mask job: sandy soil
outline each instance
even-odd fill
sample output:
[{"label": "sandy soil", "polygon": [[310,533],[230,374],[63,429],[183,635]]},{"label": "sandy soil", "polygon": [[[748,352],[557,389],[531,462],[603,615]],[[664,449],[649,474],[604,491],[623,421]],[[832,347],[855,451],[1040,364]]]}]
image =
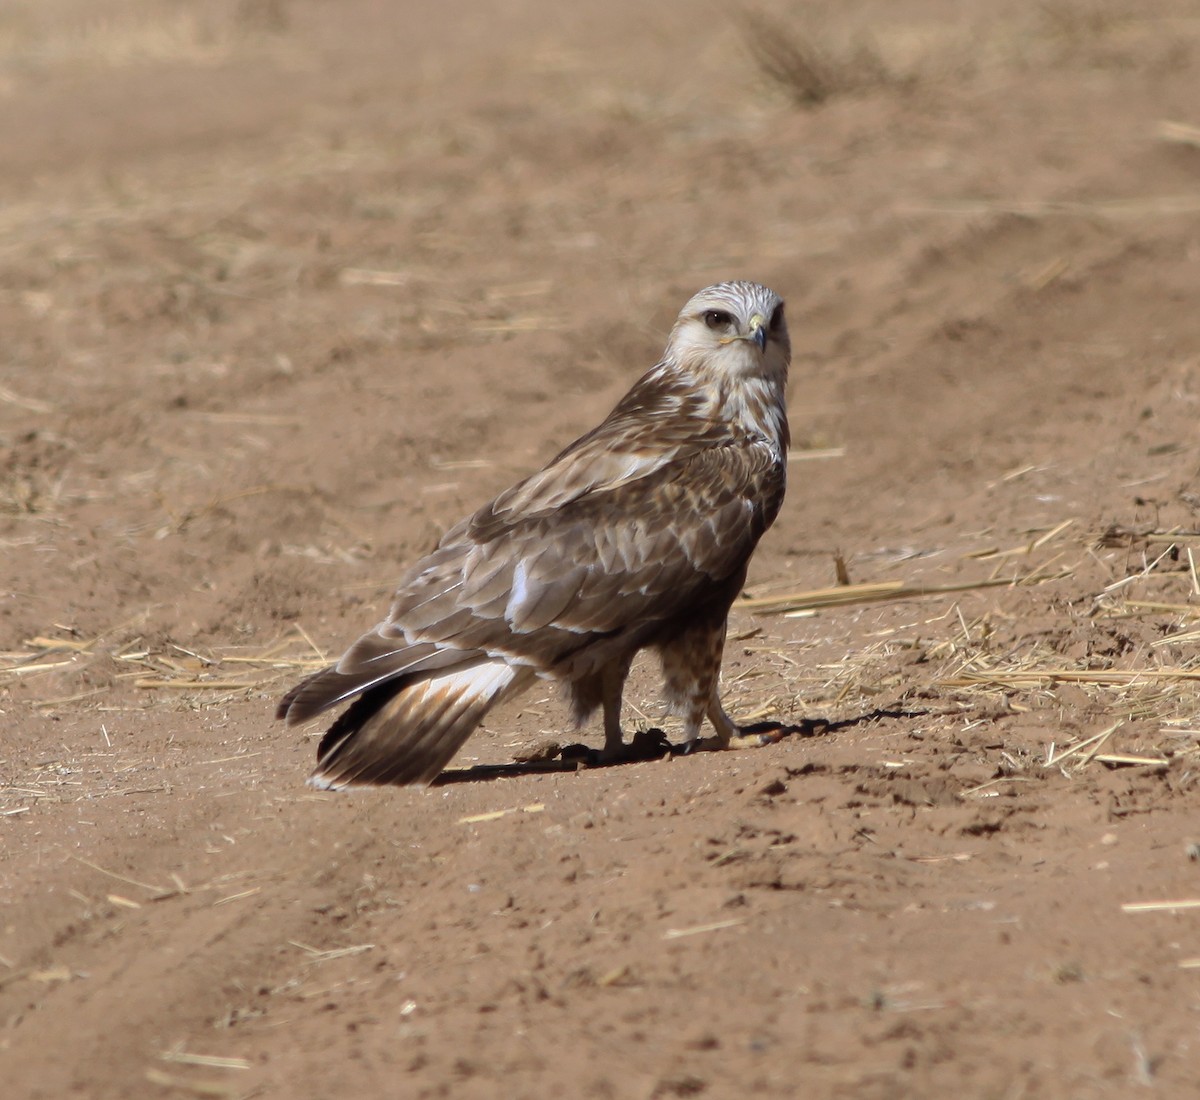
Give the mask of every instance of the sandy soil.
[{"label": "sandy soil", "polygon": [[[1196,861],[1200,586],[1200,10],[1194,3],[912,0],[771,6],[765,23],[706,4],[248,0],[25,0],[0,10],[0,713],[0,1057],[6,1097],[1104,1097],[1193,1095],[1200,1059],[1200,862]],[[480,773],[544,739],[572,740],[557,699],[538,691],[492,716],[440,787],[324,795],[304,788],[320,730],[285,731],[270,719],[279,692],[382,615],[398,571],[451,523],[595,422],[656,355],[685,297],[723,276],[762,280],[787,296],[796,351],[790,405],[796,445],[788,503],[753,563],[746,606],[736,609],[724,682],[735,714],[797,727],[777,746],[575,772]],[[651,667],[627,691],[629,726],[665,728]]]}]

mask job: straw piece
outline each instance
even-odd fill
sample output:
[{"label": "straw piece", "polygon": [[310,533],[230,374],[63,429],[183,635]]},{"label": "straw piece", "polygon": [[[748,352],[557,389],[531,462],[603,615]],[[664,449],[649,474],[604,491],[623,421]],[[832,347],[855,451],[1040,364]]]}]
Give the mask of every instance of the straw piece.
[{"label": "straw piece", "polygon": [[243,753],[210,760],[196,762],[197,766],[211,765],[244,760],[262,755],[261,751],[255,751],[253,752]]},{"label": "straw piece", "polygon": [[60,965],[40,970],[32,970],[27,973],[29,980],[47,984],[69,981],[72,976],[70,969],[64,965]]},{"label": "straw piece", "polygon": [[121,907],[133,909],[139,909],[142,907],[140,903],[120,895],[110,893],[106,897],[110,903]]},{"label": "straw piece", "polygon": [[1179,643],[1192,643],[1200,639],[1200,630],[1194,630],[1171,635],[1155,640],[1150,643],[1151,647],[1155,648],[1167,646]]},{"label": "straw piece", "polygon": [[52,404],[33,398],[22,396],[4,386],[0,386],[0,402],[7,403],[31,412],[43,414],[53,412],[56,407]]},{"label": "straw piece", "polygon": [[1060,215],[1081,216],[1107,216],[1112,218],[1179,215],[1200,211],[1200,196],[1185,195],[1091,201],[1048,200],[1010,201],[949,201],[925,206],[907,205],[896,208],[904,213],[972,217],[991,214],[1010,214],[1030,218]]},{"label": "straw piece", "polygon": [[75,660],[63,661],[30,665],[12,666],[5,668],[0,668],[0,672],[16,675],[49,671],[55,669],[75,666]]},{"label": "straw piece", "polygon": [[1171,911],[1200,909],[1200,899],[1181,899],[1183,900],[1125,903],[1121,905],[1121,911],[1129,913],[1154,912],[1167,912]]},{"label": "straw piece", "polygon": [[1200,669],[1170,668],[1126,670],[1084,670],[1055,667],[1041,669],[1037,668],[971,672],[966,671],[937,682],[936,686],[944,688],[977,686],[987,684],[1000,686],[1021,687],[1043,686],[1057,682],[1066,682],[1101,685],[1134,685],[1144,682],[1200,681]]},{"label": "straw piece", "polygon": [[740,925],[746,923],[746,918],[736,918],[727,920],[679,929],[668,929],[664,934],[663,938],[668,940],[682,938],[716,931]]},{"label": "straw piece", "polygon": [[544,296],[554,288],[554,282],[548,278],[531,280],[491,286],[485,290],[485,298],[490,302],[498,302],[516,298]]},{"label": "straw piece", "polygon": [[1008,578],[994,577],[978,581],[939,585],[910,585],[898,580],[850,585],[841,585],[830,588],[802,591],[779,596],[739,599],[734,606],[767,614],[886,600],[895,600],[961,592],[993,587],[1013,587],[1026,583],[1037,583],[1070,575],[1070,571],[1040,577],[1043,566],[1025,577]]},{"label": "straw piece", "polygon": [[288,943],[304,951],[311,961],[318,962],[353,956],[375,949],[376,944],[361,944],[343,948],[323,950],[299,941],[289,940]]},{"label": "straw piece", "polygon": [[[959,799],[966,799],[976,795],[980,792],[1005,782],[1033,782],[1032,777],[1020,776],[1003,776],[956,793]],[[998,792],[989,792],[993,794]]]},{"label": "straw piece", "polygon": [[796,450],[789,451],[787,458],[788,463],[813,460],[820,460],[845,457],[846,447],[816,449]]},{"label": "straw piece", "polygon": [[551,331],[562,327],[562,321],[556,318],[532,315],[514,317],[504,320],[482,320],[469,323],[472,331],[482,334],[500,334],[545,331]]},{"label": "straw piece", "polygon": [[193,1080],[170,1075],[153,1068],[145,1070],[145,1079],[153,1084],[191,1093],[198,1096],[224,1098],[233,1098],[239,1095],[241,1089],[224,1082],[209,1082]]},{"label": "straw piece", "polygon": [[1159,120],[1154,129],[1154,134],[1161,140],[1177,144],[1182,144],[1200,148],[1200,127],[1186,123],[1169,120]]},{"label": "straw piece", "polygon": [[352,286],[356,285],[377,286],[406,286],[412,279],[412,275],[408,272],[395,270],[391,271],[386,270],[355,268],[343,268],[339,274],[339,281],[344,285]]},{"label": "straw piece", "polygon": [[1152,757],[1129,754],[1111,753],[1113,754],[1098,754],[1088,758],[1103,763],[1124,766],[1169,766],[1170,760],[1160,757]]},{"label": "straw piece", "polygon": [[134,681],[134,687],[149,689],[197,690],[215,690],[246,689],[259,686],[252,682],[228,680],[218,681],[186,680],[177,679],[165,680],[138,679]]},{"label": "straw piece", "polygon": [[38,636],[21,644],[44,650],[67,650],[79,652],[85,652],[93,646],[97,639],[92,639],[88,641],[75,641],[67,639],[55,639]]},{"label": "straw piece", "polygon": [[[238,412],[227,412],[203,410],[184,410],[187,416],[216,423],[264,426],[300,426],[304,424],[303,420],[295,417],[277,414]],[[263,486],[223,499],[234,500],[242,496],[253,495],[263,492],[276,490],[291,491],[304,491],[297,488],[282,486]]]},{"label": "straw piece", "polygon": [[34,701],[32,705],[39,708],[57,706],[80,701],[107,693],[110,689],[105,687],[95,689],[70,695]]},{"label": "straw piece", "polygon": [[1030,547],[1031,550],[1038,549],[1056,537],[1076,522],[1075,518],[1068,518],[1046,533],[1033,542]]},{"label": "straw piece", "polygon": [[159,894],[166,892],[163,887],[145,883],[106,869],[79,856],[71,854],[70,858],[98,872],[125,883]]},{"label": "straw piece", "polygon": [[161,1060],[172,1063],[226,1069],[247,1070],[251,1068],[251,1063],[245,1059],[202,1055],[187,1052],[178,1047],[171,1050],[162,1052],[159,1056]]},{"label": "straw piece", "polygon": [[219,899],[213,902],[213,907],[224,905],[241,899],[255,895],[261,892],[262,887],[253,887],[253,888],[225,897]]},{"label": "straw piece", "polygon": [[521,807],[513,807],[501,810],[465,816],[457,820],[457,824],[470,824],[487,822],[499,819],[517,812],[532,813],[542,812],[545,808],[543,803],[536,803]]}]

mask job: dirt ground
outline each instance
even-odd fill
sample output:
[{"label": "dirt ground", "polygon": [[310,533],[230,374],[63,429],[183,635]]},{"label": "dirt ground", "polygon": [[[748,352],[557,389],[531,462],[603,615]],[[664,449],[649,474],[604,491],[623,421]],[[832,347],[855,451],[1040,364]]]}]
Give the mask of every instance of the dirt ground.
[{"label": "dirt ground", "polygon": [[[15,0],[0,9],[0,1061],[4,1097],[981,1097],[1192,1097],[1200,1067],[1200,648],[1200,4],[1161,2],[882,0],[766,6],[516,0],[500,5],[352,0]],[[791,723],[793,735],[763,749],[585,770],[482,772],[544,739],[577,740],[556,697],[538,690],[491,716],[439,787],[319,794],[304,787],[322,727],[287,731],[271,719],[280,692],[383,615],[393,579],[450,524],[595,423],[660,350],[676,310],[700,286],[730,276],[764,281],[788,298],[793,340],[791,487],[782,515],[756,555],[725,665],[726,702],[741,720]],[[629,727],[665,728],[654,667],[638,667],[627,695]]]}]

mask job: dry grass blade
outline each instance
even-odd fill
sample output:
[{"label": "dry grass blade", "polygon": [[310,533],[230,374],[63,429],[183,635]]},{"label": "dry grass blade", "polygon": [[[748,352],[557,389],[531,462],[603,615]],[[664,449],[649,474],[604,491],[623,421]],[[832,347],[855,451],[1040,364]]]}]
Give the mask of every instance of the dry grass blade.
[{"label": "dry grass blade", "polygon": [[1184,899],[1177,900],[1125,903],[1121,905],[1121,910],[1126,913],[1165,912],[1200,909],[1200,899]]},{"label": "dry grass blade", "polygon": [[36,664],[21,664],[0,668],[0,673],[16,676],[32,674],[63,668],[71,667],[75,664],[74,660],[53,662],[44,662]]},{"label": "dry grass blade", "polygon": [[240,1095],[241,1089],[225,1082],[213,1082],[194,1080],[173,1076],[152,1068],[145,1071],[145,1079],[153,1084],[198,1096],[224,1098],[232,1099]]},{"label": "dry grass blade", "polygon": [[527,315],[497,320],[481,320],[472,323],[470,327],[473,332],[483,335],[553,331],[562,327],[562,322],[556,318],[534,315]]},{"label": "dry grass blade", "polygon": [[664,934],[664,939],[678,939],[725,929],[737,926],[746,923],[745,918],[736,918],[679,929],[668,929]]},{"label": "dry grass blade", "polygon": [[[301,626],[297,625],[284,638],[254,653],[239,653],[220,652],[204,655],[176,644],[170,647],[189,656],[181,661],[163,652],[138,652],[118,655],[118,659],[139,665],[144,671],[135,675],[134,686],[141,689],[176,691],[246,691],[263,690],[278,682],[287,673],[314,671],[328,663],[318,646]],[[303,646],[304,653],[292,653],[297,645]]]},{"label": "dry grass blade", "polygon": [[1053,540],[1076,522],[1075,518],[1068,518],[1032,542],[1029,547],[1030,552],[1039,548]]},{"label": "dry grass blade", "polygon": [[1089,758],[1105,764],[1117,766],[1145,766],[1162,767],[1169,766],[1170,762],[1166,757],[1151,757],[1132,754],[1113,753],[1109,754],[1096,754]]},{"label": "dry grass blade", "polygon": [[168,892],[165,888],[137,880],[106,869],[84,858],[72,854],[70,858],[98,872],[128,885],[136,886],[156,894],[162,894]]},{"label": "dry grass blade", "polygon": [[220,680],[204,681],[177,679],[140,679],[134,681],[134,686],[143,689],[196,690],[232,690],[252,688],[257,685],[237,680]]},{"label": "dry grass blade", "polygon": [[994,687],[1018,689],[1051,686],[1056,683],[1074,683],[1092,685],[1129,686],[1152,682],[1200,681],[1200,668],[1147,668],[1131,670],[1087,670],[1064,668],[1042,668],[1032,667],[1027,669],[964,672],[937,682],[939,687],[950,688],[989,685]]},{"label": "dry grass blade", "polygon": [[398,270],[388,270],[357,268],[344,268],[339,273],[339,281],[343,284],[349,286],[390,286],[394,287],[407,286],[414,278],[410,272]]},{"label": "dry grass blade", "polygon": [[[226,412],[202,410],[187,410],[187,416],[211,422],[238,425],[299,427],[303,425],[304,421],[295,417],[277,414],[238,412]],[[303,488],[280,485],[258,487],[234,495],[224,500],[234,500],[267,492],[304,492]]]},{"label": "dry grass blade", "polygon": [[213,907],[221,906],[227,904],[261,893],[263,887],[254,887],[216,900],[212,903]]},{"label": "dry grass blade", "polygon": [[1029,218],[1062,216],[1124,218],[1185,215],[1200,212],[1200,197],[1187,194],[1136,199],[1099,200],[1090,202],[1058,200],[1002,201],[975,201],[947,202],[925,206],[906,206],[902,208],[905,213],[969,217],[1008,214]]},{"label": "dry grass blade", "polygon": [[[1073,518],[1069,518],[1043,533],[1039,537],[1004,550],[994,547],[973,551],[964,555],[967,559],[984,560],[990,560],[1002,557],[1027,556],[1055,539],[1077,521]],[[1042,570],[1047,566],[1043,565]]]},{"label": "dry grass blade", "polygon": [[1061,766],[1062,762],[1090,748],[1091,752],[1080,762],[1081,766],[1087,763],[1107,740],[1123,723],[1117,722],[1108,728],[1088,738],[1062,753],[1055,755],[1051,749],[1042,768]]},{"label": "dry grass blade", "polygon": [[51,404],[37,399],[22,396],[4,386],[0,386],[0,402],[13,405],[31,412],[42,414],[53,412],[55,407]]},{"label": "dry grass blade", "polygon": [[907,590],[903,580],[849,585],[841,585],[830,588],[807,590],[781,595],[760,598],[750,597],[737,600],[737,607],[766,613],[817,608],[895,598]]},{"label": "dry grass blade", "polygon": [[[181,692],[247,692],[268,689],[290,673],[314,671],[327,663],[324,654],[299,623],[282,638],[257,652],[245,653],[243,647],[225,647],[225,652],[203,653],[197,645],[185,646],[172,641],[153,653],[143,647],[139,638],[106,655],[134,670],[117,674],[116,680],[132,679],[135,688]],[[21,679],[48,672],[85,668],[87,662],[100,653],[98,645],[103,639],[129,627],[134,619],[90,639],[60,638],[39,635],[23,643],[27,648],[0,654],[0,683],[4,678]],[[105,687],[32,701],[32,705],[43,708],[78,702],[112,690]]]},{"label": "dry grass blade", "polygon": [[845,457],[846,447],[829,448],[792,449],[788,454],[787,459],[788,463],[839,458]]},{"label": "dry grass blade", "polygon": [[159,1057],[163,1061],[179,1064],[199,1066],[211,1068],[238,1070],[247,1070],[251,1068],[251,1063],[245,1059],[202,1055],[187,1052],[179,1046],[168,1051],[162,1052]]},{"label": "dry grass blade", "polygon": [[105,694],[110,690],[107,686],[69,695],[33,701],[32,705],[39,708],[52,707],[64,705]]},{"label": "dry grass blade", "polygon": [[465,816],[458,819],[457,824],[473,824],[494,821],[518,812],[529,813],[538,813],[544,810],[544,803],[535,803],[521,807],[511,807],[506,809]]},{"label": "dry grass blade", "polygon": [[1185,643],[1191,644],[1200,641],[1200,630],[1194,630],[1175,634],[1167,635],[1166,637],[1154,640],[1150,644],[1152,648],[1158,648]]},{"label": "dry grass blade", "polygon": [[196,761],[196,766],[207,766],[233,762],[238,762],[263,755],[258,751],[252,752],[244,752],[218,758],[200,761]]},{"label": "dry grass blade", "polygon": [[1167,120],[1160,120],[1154,130],[1156,136],[1162,140],[1176,144],[1188,145],[1193,147],[1200,148],[1200,127],[1190,124]]},{"label": "dry grass blade", "polygon": [[981,792],[986,792],[990,795],[997,793],[992,789],[1004,783],[1019,783],[1034,782],[1030,777],[1020,776],[1003,776],[980,784],[957,793],[956,797],[964,800],[979,796]]},{"label": "dry grass blade", "polygon": [[97,639],[93,639],[86,641],[80,641],[69,639],[56,639],[39,636],[22,643],[28,646],[49,651],[64,650],[78,652],[85,652],[93,646]]},{"label": "dry grass blade", "polygon": [[288,943],[304,951],[310,961],[319,962],[354,956],[376,948],[376,944],[362,944],[336,949],[322,950],[299,941],[289,940]]},{"label": "dry grass blade", "polygon": [[1123,603],[1125,608],[1150,613],[1176,614],[1191,617],[1200,618],[1200,607],[1190,605],[1150,601],[1127,600]]},{"label": "dry grass blade", "polygon": [[[1012,586],[1024,583],[1025,578],[990,578],[985,580],[942,585],[910,585],[900,580],[837,586],[830,588],[801,591],[777,596],[739,599],[735,607],[765,613],[781,613],[888,600],[898,600],[954,593],[994,587]],[[1049,580],[1051,576],[1039,576],[1037,580]]]}]

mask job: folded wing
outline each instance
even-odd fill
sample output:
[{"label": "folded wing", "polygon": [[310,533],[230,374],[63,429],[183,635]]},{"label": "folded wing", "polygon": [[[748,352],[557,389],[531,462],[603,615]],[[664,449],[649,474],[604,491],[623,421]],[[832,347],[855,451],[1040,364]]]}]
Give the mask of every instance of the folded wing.
[{"label": "folded wing", "polygon": [[[388,618],[353,644],[338,663],[297,686],[280,703],[279,716],[297,724],[373,687],[399,679],[409,682],[447,670],[499,659],[550,675],[595,644],[624,633],[647,637],[657,625],[680,613],[742,567],[783,499],[782,461],[763,441],[750,440],[697,449],[656,465],[645,463],[642,476],[622,476],[586,486],[571,499],[543,502],[535,496],[521,509],[510,504],[520,485],[457,526],[401,580]],[[625,470],[635,464],[633,455],[623,461],[606,458],[607,469]]]}]

